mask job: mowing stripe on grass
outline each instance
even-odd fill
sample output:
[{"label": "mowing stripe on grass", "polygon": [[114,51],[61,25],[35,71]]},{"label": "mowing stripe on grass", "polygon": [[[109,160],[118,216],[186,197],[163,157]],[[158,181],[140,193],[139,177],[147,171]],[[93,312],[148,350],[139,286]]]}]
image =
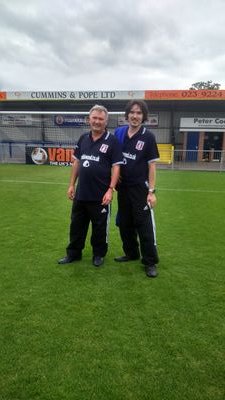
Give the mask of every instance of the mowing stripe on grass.
[{"label": "mowing stripe on grass", "polygon": [[21,180],[8,180],[0,179],[0,182],[7,183],[20,183],[37,184],[42,184],[59,185],[68,185],[68,183],[55,182],[49,181],[37,181]]},{"label": "mowing stripe on grass", "polygon": [[[169,191],[186,192],[190,192],[209,193],[218,193],[225,194],[225,190],[214,190],[202,189],[198,189],[178,188],[159,188],[156,190],[163,191]],[[57,185],[68,185],[68,183],[59,182],[45,181],[39,181],[19,180],[8,180],[0,179],[0,182],[7,183],[14,183],[18,184],[22,183],[33,184],[38,184]]]}]

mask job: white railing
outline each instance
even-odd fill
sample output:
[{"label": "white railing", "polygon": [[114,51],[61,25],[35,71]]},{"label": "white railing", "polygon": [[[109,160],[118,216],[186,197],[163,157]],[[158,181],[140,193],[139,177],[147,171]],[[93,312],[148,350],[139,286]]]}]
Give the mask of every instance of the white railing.
[{"label": "white railing", "polygon": [[[162,146],[160,149],[160,160],[158,163],[158,168],[165,169],[178,169],[197,170],[220,171],[225,171],[225,151],[209,150],[205,151],[193,150],[174,150],[171,145],[171,150],[164,150]],[[31,144],[23,143],[0,143],[0,163],[26,163],[26,146],[32,146],[39,147],[48,146],[47,144],[41,143],[35,143]],[[65,148],[71,146],[54,143],[54,147],[61,147]],[[53,145],[49,145],[50,147]]]},{"label": "white railing", "polygon": [[202,170],[221,171],[225,171],[225,151],[209,150],[174,150],[173,162],[172,162],[171,168],[176,169]]}]

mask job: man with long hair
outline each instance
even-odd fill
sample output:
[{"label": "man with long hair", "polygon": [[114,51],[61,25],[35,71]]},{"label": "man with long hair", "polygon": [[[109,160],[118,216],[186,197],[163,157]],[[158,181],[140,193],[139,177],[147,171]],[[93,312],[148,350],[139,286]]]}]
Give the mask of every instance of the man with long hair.
[{"label": "man with long hair", "polygon": [[122,149],[124,158],[124,163],[121,167],[121,177],[118,186],[118,222],[125,255],[114,259],[118,262],[125,262],[139,259],[141,254],[147,277],[155,278],[158,274],[156,266],[159,260],[157,251],[155,225],[153,208],[156,204],[155,186],[156,182],[156,161],[159,157],[159,154],[154,134],[142,124],[148,119],[148,109],[146,103],[140,100],[132,100],[127,105],[125,111],[125,117],[128,122],[128,126],[121,127],[116,129],[115,135],[119,140],[122,145]]}]

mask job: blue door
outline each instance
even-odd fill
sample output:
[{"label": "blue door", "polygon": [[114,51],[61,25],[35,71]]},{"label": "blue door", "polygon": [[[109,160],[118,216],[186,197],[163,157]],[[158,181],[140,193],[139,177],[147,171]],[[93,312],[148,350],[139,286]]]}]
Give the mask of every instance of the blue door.
[{"label": "blue door", "polygon": [[197,161],[198,154],[199,138],[199,132],[188,132],[187,136],[186,155],[186,161]]}]

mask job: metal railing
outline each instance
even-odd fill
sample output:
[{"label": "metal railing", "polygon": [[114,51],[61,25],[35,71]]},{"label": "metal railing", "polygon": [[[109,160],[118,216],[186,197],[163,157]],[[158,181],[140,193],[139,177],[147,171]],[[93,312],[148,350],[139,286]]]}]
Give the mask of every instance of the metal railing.
[{"label": "metal railing", "polygon": [[[163,169],[203,170],[214,171],[225,171],[225,151],[209,150],[177,150],[172,148],[170,155],[167,150],[164,155],[162,148],[160,151],[160,158],[165,161],[158,162],[158,168]],[[51,143],[23,142],[19,143],[11,142],[0,142],[0,163],[26,163],[26,159],[27,147],[33,146],[34,147],[58,147],[67,148],[72,146],[65,143]]]},{"label": "metal railing", "polygon": [[173,155],[171,164],[165,165],[158,165],[162,168],[166,166],[167,168],[174,169],[199,170],[218,171],[225,171],[225,151],[210,150],[204,151],[206,150],[175,150],[173,151]]}]

